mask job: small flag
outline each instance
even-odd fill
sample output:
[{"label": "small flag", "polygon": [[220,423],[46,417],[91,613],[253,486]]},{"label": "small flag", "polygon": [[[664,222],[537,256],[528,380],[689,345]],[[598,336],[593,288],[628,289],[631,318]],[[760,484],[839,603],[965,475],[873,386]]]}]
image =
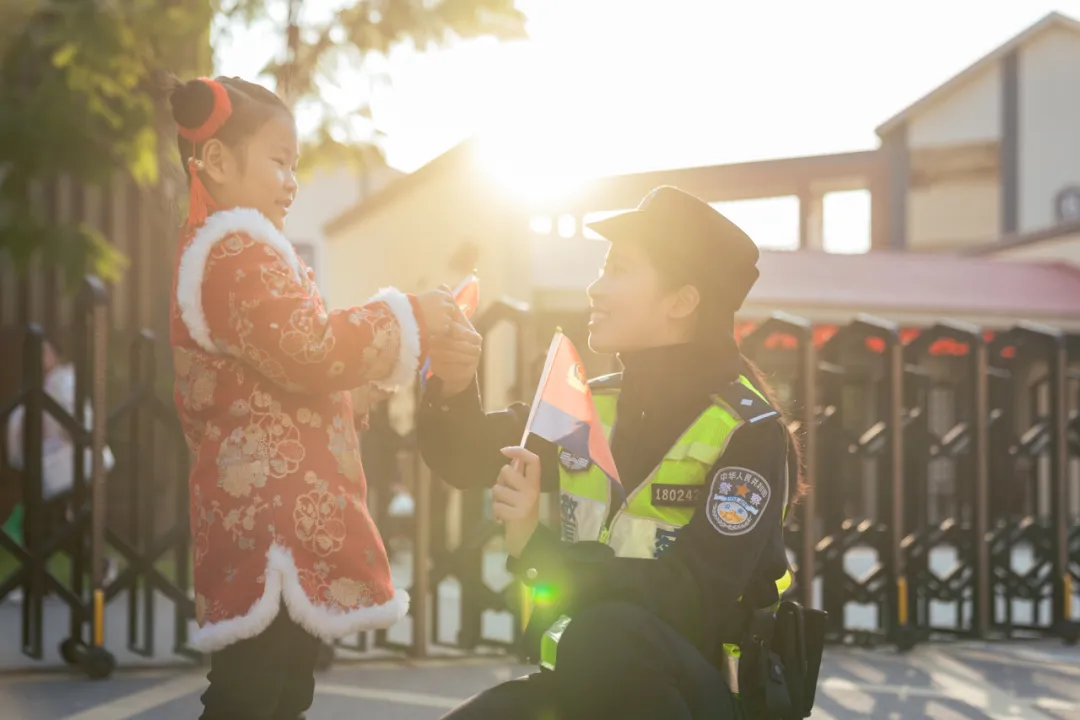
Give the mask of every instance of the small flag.
[{"label": "small flag", "polygon": [[595,406],[580,357],[571,341],[560,332],[556,332],[549,349],[541,379],[533,402],[523,437],[522,446],[530,433],[543,438],[580,457],[586,458],[597,465],[610,479],[619,497],[626,500],[612,454]]},{"label": "small flag", "polygon": [[479,306],[480,295],[479,277],[473,272],[461,282],[453,294],[459,306],[466,318],[471,318]]},{"label": "small flag", "polygon": [[[466,319],[471,318],[478,308],[480,295],[479,278],[475,272],[466,277],[452,293]],[[428,358],[421,370],[421,388],[425,388],[428,381],[432,375],[430,358]]]}]

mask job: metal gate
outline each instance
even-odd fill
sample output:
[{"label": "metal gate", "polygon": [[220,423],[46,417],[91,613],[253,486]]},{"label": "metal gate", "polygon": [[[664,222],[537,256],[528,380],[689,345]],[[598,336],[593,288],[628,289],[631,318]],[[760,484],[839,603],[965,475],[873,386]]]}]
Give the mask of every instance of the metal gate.
[{"label": "metal gate", "polygon": [[[780,394],[802,445],[812,491],[789,520],[786,534],[797,581],[791,590],[802,602],[828,610],[832,641],[891,642],[903,648],[938,636],[993,637],[1053,634],[1074,643],[1080,597],[1080,375],[1069,366],[1080,361],[1080,340],[1047,328],[1024,325],[992,337],[978,328],[948,323],[912,332],[867,316],[827,334],[800,318],[776,315],[742,339],[742,348],[765,372]],[[0,534],[0,550],[13,570],[0,580],[0,601],[18,587],[25,595],[19,614],[21,651],[35,660],[46,657],[46,594],[58,598],[67,612],[64,657],[98,674],[112,666],[87,664],[85,648],[95,646],[101,602],[124,620],[121,634],[108,634],[104,650],[129,657],[199,659],[186,642],[193,617],[187,483],[187,454],[166,384],[160,383],[160,344],[147,332],[136,337],[121,360],[107,361],[105,326],[107,298],[101,283],[87,281],[75,332],[76,404],[69,413],[44,392],[41,330],[32,326],[26,334],[23,384],[17,395],[0,400],[0,425],[21,406],[26,417],[23,472],[4,475],[4,488],[19,487],[27,514],[25,543]],[[452,492],[423,466],[412,430],[394,429],[385,407],[376,410],[364,441],[373,517],[384,531],[396,521],[387,514],[391,475],[411,484],[416,504],[395,578],[414,598],[409,618],[387,631],[366,633],[338,645],[342,655],[380,651],[425,655],[437,647],[462,652],[510,648],[521,633],[521,586],[494,569],[502,565],[498,525],[490,520],[486,492]],[[48,416],[62,424],[76,446],[75,478],[83,476],[85,448],[99,458],[106,440],[116,453],[116,469],[91,484],[75,482],[70,516],[48,523],[41,484],[41,421]],[[511,326],[517,341],[515,397],[529,395],[535,383],[538,338],[527,306],[499,302],[476,319],[480,333]],[[120,568],[96,600],[93,590],[103,571],[89,556],[111,557]],[[59,557],[70,558],[66,579],[50,565]],[[83,409],[87,399],[96,411],[88,424]],[[93,492],[99,512],[89,512]]]}]

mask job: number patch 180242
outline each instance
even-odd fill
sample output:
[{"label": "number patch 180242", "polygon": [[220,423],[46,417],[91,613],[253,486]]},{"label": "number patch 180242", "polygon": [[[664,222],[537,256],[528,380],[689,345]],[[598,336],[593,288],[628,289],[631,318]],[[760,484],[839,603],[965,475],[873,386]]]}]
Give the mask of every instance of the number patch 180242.
[{"label": "number patch 180242", "polygon": [[695,506],[701,503],[704,496],[704,486],[690,486],[655,484],[652,487],[652,505],[657,506]]}]

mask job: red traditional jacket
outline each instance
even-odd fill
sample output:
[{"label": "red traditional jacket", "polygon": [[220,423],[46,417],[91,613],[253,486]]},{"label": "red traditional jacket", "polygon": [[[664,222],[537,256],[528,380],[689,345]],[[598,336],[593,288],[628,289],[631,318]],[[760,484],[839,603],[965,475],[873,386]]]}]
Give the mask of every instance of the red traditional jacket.
[{"label": "red traditional jacket", "polygon": [[191,644],[208,652],[258,634],[271,623],[283,601],[291,617],[313,634],[327,640],[368,629],[389,627],[407,614],[408,594],[392,587],[385,548],[369,514],[350,391],[374,384],[388,390],[412,380],[422,352],[415,299],[391,288],[382,290],[365,305],[328,313],[308,271],[286,238],[263,216],[251,208],[216,212],[181,244],[172,297],[171,337],[175,366],[175,401],[192,457],[190,498],[198,629]]}]

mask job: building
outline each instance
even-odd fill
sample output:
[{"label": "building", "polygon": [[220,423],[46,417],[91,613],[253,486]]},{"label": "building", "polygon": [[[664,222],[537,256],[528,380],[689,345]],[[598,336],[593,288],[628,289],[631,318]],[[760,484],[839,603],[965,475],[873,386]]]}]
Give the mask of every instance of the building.
[{"label": "building", "polygon": [[1053,12],[876,128],[889,174],[889,247],[908,250],[955,249],[996,242],[1007,237],[1041,232],[1079,216],[1080,164],[1080,89],[1074,81],[1080,65],[1080,22]]},{"label": "building", "polygon": [[[632,208],[653,186],[676,184],[710,202],[793,196],[800,202],[797,252],[764,252],[762,277],[743,309],[748,321],[782,310],[825,323],[844,322],[865,311],[911,326],[927,326],[946,316],[996,329],[1024,319],[1080,330],[1080,256],[1080,86],[1074,80],[1080,67],[1080,22],[1053,12],[876,128],[882,144],[875,150],[603,177],[558,203],[526,205],[503,197],[477,166],[471,142],[463,143],[326,225],[326,274],[335,306],[361,302],[387,281],[412,290],[456,281],[468,268],[461,255],[475,256],[484,286],[484,303],[505,294],[533,305],[541,334],[558,323],[572,336],[584,332],[585,285],[596,275],[606,244],[589,240],[581,226],[590,213]],[[857,189],[870,191],[870,253],[836,256],[823,251],[823,200],[827,193]],[[488,341],[487,350],[508,351],[506,343]]]},{"label": "building", "polygon": [[392,181],[402,176],[401,172],[380,163],[361,170],[345,166],[319,167],[313,170],[309,176],[301,179],[301,187],[293,204],[286,222],[285,232],[306,264],[314,270],[322,291],[327,293],[329,286],[325,279],[324,269],[326,265],[324,225],[345,211],[377,193]]}]

